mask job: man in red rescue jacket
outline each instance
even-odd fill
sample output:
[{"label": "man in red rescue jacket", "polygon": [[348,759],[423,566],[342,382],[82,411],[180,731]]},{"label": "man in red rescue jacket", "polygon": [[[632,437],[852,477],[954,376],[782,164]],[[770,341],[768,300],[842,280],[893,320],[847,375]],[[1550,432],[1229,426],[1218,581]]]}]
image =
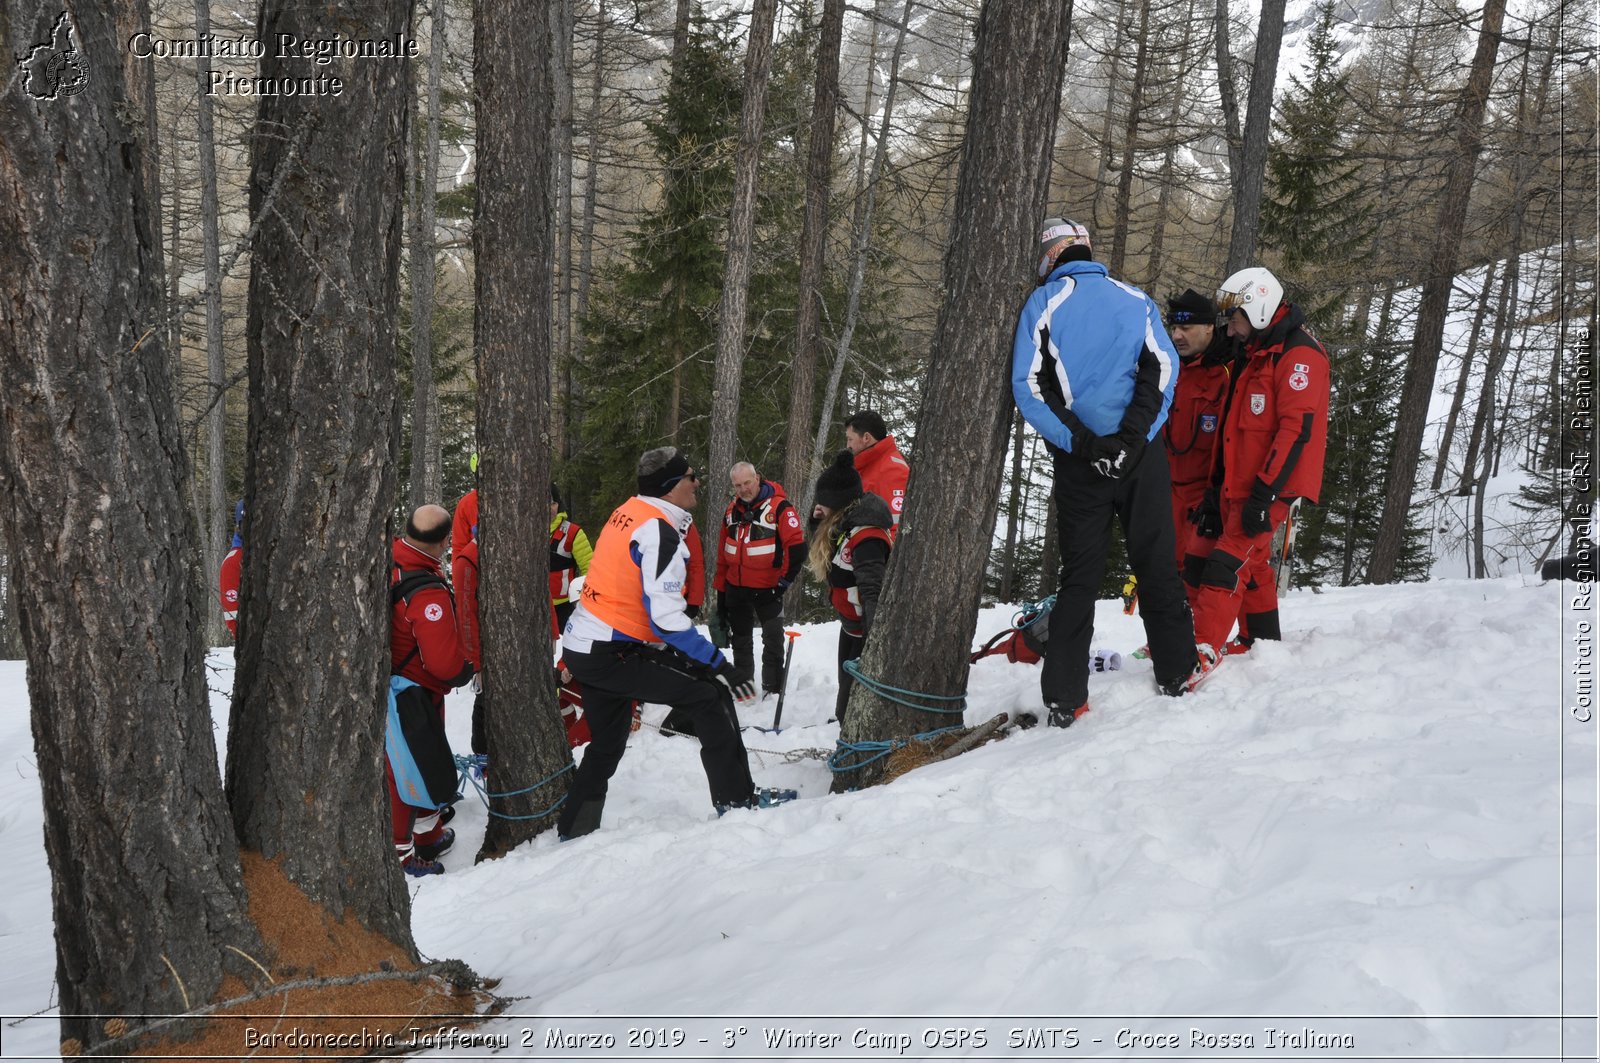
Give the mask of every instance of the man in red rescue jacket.
[{"label": "man in red rescue jacket", "polygon": [[[1189,515],[1201,504],[1210,485],[1216,450],[1220,442],[1236,348],[1223,329],[1217,328],[1215,306],[1209,298],[1191,288],[1168,300],[1167,326],[1180,362],[1180,370],[1162,437],[1168,453],[1172,484],[1172,503],[1176,556],[1181,571],[1186,564],[1195,569],[1204,565],[1204,556],[1186,555],[1193,527]],[[1191,587],[1188,596],[1192,607],[1195,593]]]},{"label": "man in red rescue jacket", "polygon": [[[476,670],[461,633],[451,591],[442,574],[442,559],[451,536],[451,516],[441,505],[422,505],[410,515],[404,535],[393,542],[391,633],[391,673],[412,680],[426,692],[443,720],[445,693],[470,681]],[[404,871],[415,876],[441,873],[444,867],[436,860],[453,844],[454,832],[445,827],[438,812],[425,812],[403,802],[396,787],[393,773],[386,760],[386,778],[389,791],[394,843]]]},{"label": "man in red rescue jacket", "polygon": [[764,479],[750,462],[739,462],[732,467],[730,478],[734,493],[722,520],[713,586],[717,593],[717,609],[729,634],[735,665],[743,677],[754,678],[752,627],[759,622],[762,633],[761,683],[764,693],[776,694],[783,683],[783,594],[798,575],[806,559],[805,535],[796,509],[779,484]]},{"label": "man in red rescue jacket", "polygon": [[855,468],[863,483],[864,490],[883,499],[889,508],[892,518],[891,538],[897,535],[903,511],[909,475],[909,464],[899,449],[893,436],[889,435],[884,419],[876,411],[864,410],[853,415],[845,421],[846,446],[854,456]]},{"label": "man in red rescue jacket", "polygon": [[1237,620],[1250,639],[1280,639],[1275,583],[1269,554],[1272,537],[1296,497],[1317,502],[1322,480],[1328,417],[1330,370],[1326,351],[1308,328],[1301,309],[1284,301],[1281,283],[1266,269],[1252,266],[1229,277],[1218,291],[1218,308],[1225,317],[1229,336],[1244,343],[1244,359],[1236,377],[1224,426],[1221,455],[1213,479],[1219,498],[1208,497],[1196,512],[1196,534],[1190,552],[1205,555],[1204,564],[1190,577],[1196,586],[1194,619],[1196,640],[1220,652]]}]

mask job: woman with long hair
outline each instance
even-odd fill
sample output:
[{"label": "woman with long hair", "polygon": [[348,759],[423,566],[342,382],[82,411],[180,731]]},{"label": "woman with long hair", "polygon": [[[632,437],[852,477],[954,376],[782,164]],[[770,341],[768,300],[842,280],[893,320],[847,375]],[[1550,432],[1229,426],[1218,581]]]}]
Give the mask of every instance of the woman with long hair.
[{"label": "woman with long hair", "polygon": [[892,543],[893,518],[886,503],[875,494],[865,493],[850,450],[840,452],[819,478],[814,496],[807,569],[813,577],[829,585],[831,603],[842,621],[838,649],[839,688],[835,716],[842,725],[853,681],[843,664],[860,656],[875,612]]}]

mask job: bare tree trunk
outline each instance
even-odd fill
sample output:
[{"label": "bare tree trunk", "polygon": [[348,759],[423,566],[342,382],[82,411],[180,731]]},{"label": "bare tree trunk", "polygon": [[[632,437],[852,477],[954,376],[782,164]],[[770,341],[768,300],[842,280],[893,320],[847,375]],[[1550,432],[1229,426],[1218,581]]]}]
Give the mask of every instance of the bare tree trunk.
[{"label": "bare tree trunk", "polygon": [[1112,242],[1107,267],[1112,276],[1123,276],[1124,260],[1129,237],[1132,189],[1145,81],[1148,50],[1149,22],[1151,0],[1139,0],[1139,23],[1135,61],[1125,124],[1117,191],[1114,207]]},{"label": "bare tree trunk", "polygon": [[813,411],[816,369],[821,343],[820,330],[836,112],[839,104],[839,72],[844,0],[824,0],[818,39],[812,115],[810,121],[804,218],[802,228],[795,353],[792,364],[783,480],[790,492],[799,492],[810,473],[810,429]]},{"label": "bare tree trunk", "polygon": [[1225,275],[1229,275],[1250,264],[1255,258],[1272,116],[1272,107],[1279,55],[1285,20],[1286,0],[1264,0],[1261,11],[1238,170],[1233,175],[1233,223]]},{"label": "bare tree trunk", "polygon": [[[860,664],[864,675],[897,687],[947,697],[963,693],[995,520],[1010,409],[1007,366],[1017,306],[1031,276],[1032,233],[1048,206],[1050,153],[1037,151],[1026,131],[1056,128],[1071,15],[1070,0],[1024,4],[985,0],[976,32],[972,94],[943,281],[945,296],[936,327],[917,431],[918,449],[905,514],[891,558],[878,609]],[[841,742],[886,741],[959,721],[961,716],[932,714],[888,701],[861,681],[852,693]],[[870,784],[881,777],[882,759],[835,775],[834,790]]]},{"label": "bare tree trunk", "polygon": [[1495,378],[1501,369],[1509,343],[1510,321],[1515,309],[1514,293],[1518,282],[1517,258],[1513,256],[1503,277],[1497,304],[1495,325],[1488,351],[1485,369],[1485,377],[1468,442],[1457,493],[1463,495],[1469,492],[1475,482],[1479,482],[1478,458],[1485,428],[1492,405]]},{"label": "bare tree trunk", "polygon": [[1011,602],[1015,581],[1017,536],[1021,520],[1023,465],[1022,458],[1026,427],[1026,423],[1018,411],[1014,416],[1015,425],[1010,474],[1011,486],[1007,516],[1003,566],[998,597],[1003,602]]},{"label": "bare tree trunk", "polygon": [[554,208],[556,221],[555,266],[554,344],[551,361],[551,389],[552,393],[551,438],[554,454],[566,453],[571,402],[570,391],[573,324],[571,316],[573,287],[572,278],[572,209],[574,85],[573,56],[574,19],[573,0],[553,0],[548,7],[552,22],[552,49],[555,102],[555,162],[553,166]]},{"label": "bare tree trunk", "polygon": [[[340,97],[262,95],[252,140],[251,217],[260,220],[252,246],[248,338],[249,420],[245,481],[247,504],[235,688],[228,738],[227,791],[240,844],[278,862],[286,877],[337,919],[352,915],[414,961],[407,892],[393,850],[382,767],[390,617],[388,520],[395,504],[398,424],[397,329],[411,63],[349,60],[330,68],[307,58],[277,58],[270,48],[259,69],[264,78],[304,78],[336,70],[344,84]],[[354,24],[383,37],[411,33],[411,0],[351,0],[336,9],[265,0],[260,11],[258,39],[326,39]],[[336,577],[338,594],[310,575]],[[276,196],[265,216],[262,201],[275,185]],[[290,153],[289,129],[295,130],[298,152]]]},{"label": "bare tree trunk", "polygon": [[[710,429],[707,512],[715,515],[726,500],[728,472],[734,462],[742,384],[746,314],[762,130],[771,63],[776,0],[755,0],[748,34],[738,148],[736,153],[725,268],[719,304]],[[701,529],[706,558],[717,559],[721,521],[707,518]],[[708,592],[714,562],[706,571]]]},{"label": "bare tree trunk", "polygon": [[437,391],[432,361],[432,330],[436,266],[436,212],[440,142],[440,103],[442,64],[445,47],[445,5],[443,0],[432,0],[431,38],[427,72],[427,97],[420,177],[411,241],[413,394],[411,463],[408,496],[412,508],[427,503],[444,504]]},{"label": "bare tree trunk", "polygon": [[1435,238],[1417,316],[1417,326],[1403,384],[1384,503],[1370,563],[1369,579],[1376,584],[1393,580],[1404,539],[1422,443],[1476,161],[1481,144],[1482,127],[1505,10],[1505,0],[1486,0],[1478,45],[1467,82],[1462,89],[1455,120],[1456,142],[1439,202]]},{"label": "bare tree trunk", "polygon": [[1216,0],[1214,33],[1216,50],[1216,64],[1220,102],[1224,120],[1224,133],[1227,146],[1231,182],[1238,183],[1243,169],[1243,137],[1233,72],[1233,61],[1230,42],[1230,15],[1227,0]]},{"label": "bare tree trunk", "polygon": [[[1111,144],[1122,72],[1122,61],[1124,41],[1129,34],[1125,26],[1128,0],[1119,0],[1112,21],[1113,46],[1109,55],[1106,88],[1106,99],[1098,143],[1107,147]],[[1100,207],[1106,186],[1111,152],[1103,149],[1099,154],[1097,169],[1093,185],[1089,221],[1092,233],[1101,229]]]},{"label": "bare tree trunk", "polygon": [[1150,291],[1159,292],[1163,290],[1162,275],[1166,229],[1170,217],[1179,124],[1181,120],[1185,86],[1189,83],[1190,53],[1193,32],[1195,0],[1187,0],[1184,21],[1185,29],[1172,91],[1172,97],[1165,121],[1168,139],[1164,151],[1155,217],[1147,261],[1145,282]]},{"label": "bare tree trunk", "polygon": [[846,308],[812,449],[810,468],[804,479],[801,512],[808,515],[812,510],[816,479],[820,473],[834,406],[849,358],[849,350],[857,320],[869,253],[876,191],[887,156],[889,134],[899,82],[899,70],[915,0],[905,0],[898,25],[877,139],[870,170],[860,188],[856,213],[851,276],[847,293]]},{"label": "bare tree trunk", "polygon": [[1499,262],[1491,262],[1487,268],[1483,286],[1469,331],[1460,369],[1436,458],[1431,488],[1435,491],[1441,491],[1456,428],[1463,405],[1479,340],[1484,324]]},{"label": "bare tree trunk", "polygon": [[675,12],[673,46],[671,57],[673,67],[676,68],[687,42],[691,18],[692,0],[677,0]]},{"label": "bare tree trunk", "polygon": [[[129,63],[109,44],[150,28],[148,9],[139,0],[75,7],[72,12],[9,0],[0,6],[0,51],[15,58],[50,43],[0,97],[0,165],[8,190],[0,199],[0,274],[8,280],[0,314],[0,492],[10,591],[19,609],[51,882],[63,1056],[109,1038],[97,1015],[177,1013],[223,986],[228,946],[259,953],[221,787],[205,682],[204,609],[196,521],[185,500],[187,460],[175,408],[164,306],[156,142],[146,135],[152,65]],[[45,61],[68,50],[77,56],[64,70],[47,71]],[[51,75],[83,81],[69,97]]]},{"label": "bare tree trunk", "polygon": [[481,599],[488,751],[498,792],[509,794],[554,776],[554,782],[525,793],[494,797],[480,859],[497,856],[553,824],[557,807],[570,785],[570,752],[555,699],[549,654],[548,551],[526,548],[527,530],[548,525],[550,471],[548,386],[552,339],[551,269],[555,255],[551,174],[557,165],[548,133],[556,106],[550,68],[553,41],[548,19],[527,19],[519,0],[475,0],[474,105],[478,143],[478,196],[473,230],[476,286],[475,344],[478,362],[477,418],[481,484],[480,539],[483,563]]},{"label": "bare tree trunk", "polygon": [[1059,586],[1062,566],[1060,561],[1058,539],[1059,514],[1052,488],[1047,491],[1046,519],[1044,528],[1037,598],[1041,600],[1050,595]]},{"label": "bare tree trunk", "polygon": [[[232,522],[226,495],[225,439],[226,427],[226,367],[224,358],[218,196],[212,99],[208,91],[210,59],[203,56],[196,58],[196,74],[200,89],[197,100],[197,148],[201,195],[201,218],[205,297],[208,400],[211,404],[207,420],[207,490],[203,534],[206,587],[215,593],[224,547]],[[208,643],[213,644],[226,640],[220,610],[213,608],[206,610]],[[206,39],[210,31],[209,0],[195,0],[197,39]]]},{"label": "bare tree trunk", "polygon": [[[566,397],[569,409],[576,410],[580,401],[579,384],[574,369],[586,344],[577,329],[587,316],[590,289],[593,278],[593,253],[597,211],[601,142],[600,133],[605,71],[607,15],[606,0],[597,0],[593,65],[590,87],[590,123],[583,197],[583,211],[579,240],[579,260],[576,272],[576,298],[574,314],[574,339],[564,372]],[[561,457],[568,460],[578,451],[583,427],[569,420],[563,433]]]}]

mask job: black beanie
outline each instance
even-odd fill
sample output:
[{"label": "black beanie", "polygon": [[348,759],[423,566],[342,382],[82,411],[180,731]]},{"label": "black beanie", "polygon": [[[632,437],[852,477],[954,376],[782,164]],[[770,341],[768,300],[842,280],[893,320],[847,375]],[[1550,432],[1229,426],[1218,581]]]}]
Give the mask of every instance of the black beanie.
[{"label": "black beanie", "polygon": [[843,509],[865,494],[861,478],[855,467],[854,456],[848,449],[837,454],[832,464],[820,474],[815,491],[814,501],[833,510]]},{"label": "black beanie", "polygon": [[560,508],[562,505],[562,499],[558,487],[553,481],[551,487],[551,501]]},{"label": "black beanie", "polygon": [[648,451],[641,457],[637,472],[637,484],[638,494],[653,497],[661,497],[670,492],[690,470],[690,463],[682,451],[675,447],[663,447]]},{"label": "black beanie", "polygon": [[1217,316],[1216,308],[1209,297],[1189,288],[1180,295],[1168,298],[1167,322],[1169,326],[1194,324],[1215,325]]}]

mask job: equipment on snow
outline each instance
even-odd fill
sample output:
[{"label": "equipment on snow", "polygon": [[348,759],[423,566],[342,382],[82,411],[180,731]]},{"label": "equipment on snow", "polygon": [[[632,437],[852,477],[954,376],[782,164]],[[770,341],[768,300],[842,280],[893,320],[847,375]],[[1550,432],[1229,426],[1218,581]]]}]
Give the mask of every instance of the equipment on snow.
[{"label": "equipment on snow", "polygon": [[1280,546],[1274,553],[1274,578],[1280,594],[1288,591],[1293,569],[1293,549],[1298,515],[1303,499],[1297,497],[1290,505],[1288,514],[1282,525]]},{"label": "equipment on snow", "polygon": [[1223,658],[1208,644],[1199,644],[1197,648],[1197,664],[1183,685],[1183,692],[1193,692],[1215,673]]},{"label": "equipment on snow", "polygon": [[1121,592],[1123,603],[1123,615],[1134,615],[1137,610],[1138,600],[1137,576],[1131,573],[1124,583]]},{"label": "equipment on snow", "polygon": [[1056,598],[1052,595],[1038,602],[1025,604],[1013,617],[1011,627],[999,633],[970,655],[969,665],[987,656],[1004,654],[1011,663],[1037,664],[1044,656],[1048,635],[1048,620]]},{"label": "equipment on snow", "polygon": [[798,791],[791,789],[769,788],[756,787],[750,798],[743,802],[715,806],[718,817],[733,809],[768,809],[798,799]]},{"label": "equipment on snow", "polygon": [[778,733],[780,729],[781,718],[785,699],[795,641],[801,636],[801,632],[793,630],[785,630],[786,647],[783,666],[782,680],[776,705],[774,719],[770,732]]},{"label": "equipment on snow", "polygon": [[457,777],[454,758],[439,715],[426,691],[412,681],[401,676],[391,675],[385,745],[397,792],[406,805],[431,811],[444,807],[455,798]]}]

